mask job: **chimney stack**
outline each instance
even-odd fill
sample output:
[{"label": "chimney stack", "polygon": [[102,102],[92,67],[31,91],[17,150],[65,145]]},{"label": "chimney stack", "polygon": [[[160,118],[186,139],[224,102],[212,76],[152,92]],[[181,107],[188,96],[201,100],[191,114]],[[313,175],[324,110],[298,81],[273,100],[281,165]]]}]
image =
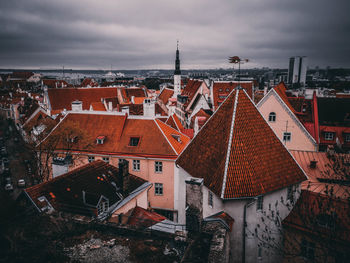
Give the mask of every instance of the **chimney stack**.
[{"label": "chimney stack", "polygon": [[152,100],[148,98],[144,100],[143,105],[143,115],[146,117],[155,117],[155,104],[153,100],[152,102]]},{"label": "chimney stack", "polygon": [[129,194],[130,177],[129,176],[129,161],[122,159],[119,161],[118,170],[118,179],[122,186],[122,193],[125,197],[128,193]]},{"label": "chimney stack", "polygon": [[201,225],[203,218],[203,194],[202,190],[203,186],[203,178],[190,178],[185,180],[186,186],[186,226],[189,231],[195,232],[199,232],[201,229]]}]

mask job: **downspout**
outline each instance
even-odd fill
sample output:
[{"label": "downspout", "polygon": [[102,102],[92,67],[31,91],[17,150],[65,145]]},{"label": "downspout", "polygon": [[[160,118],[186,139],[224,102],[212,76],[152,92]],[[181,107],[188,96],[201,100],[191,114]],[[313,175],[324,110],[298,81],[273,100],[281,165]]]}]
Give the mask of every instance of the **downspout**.
[{"label": "downspout", "polygon": [[245,263],[246,261],[245,257],[246,251],[246,228],[247,224],[246,219],[246,211],[247,207],[248,207],[256,201],[252,201],[249,203],[250,202],[245,203],[244,207],[243,220],[243,225],[242,238],[243,242],[242,251],[242,263]]}]

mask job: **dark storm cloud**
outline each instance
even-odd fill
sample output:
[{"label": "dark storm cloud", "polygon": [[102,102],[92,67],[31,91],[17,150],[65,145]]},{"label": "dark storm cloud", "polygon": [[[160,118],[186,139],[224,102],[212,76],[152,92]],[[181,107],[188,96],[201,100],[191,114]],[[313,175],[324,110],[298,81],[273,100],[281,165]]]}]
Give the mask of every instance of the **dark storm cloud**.
[{"label": "dark storm cloud", "polygon": [[350,67],[350,22],[348,14],[350,7],[349,0],[328,1],[324,0],[238,0],[180,0],[176,1],[154,0],[125,0],[121,1],[109,0],[100,1],[84,0],[59,0],[55,1],[33,0],[2,1],[0,8],[0,67],[59,67],[63,66],[77,68],[108,68],[112,64],[114,69],[139,68],[172,68],[176,39],[180,39],[181,57],[183,68],[228,67],[227,56],[238,55],[252,59],[248,66],[269,66],[287,67],[288,57],[296,55],[305,55],[309,57],[309,65]]}]

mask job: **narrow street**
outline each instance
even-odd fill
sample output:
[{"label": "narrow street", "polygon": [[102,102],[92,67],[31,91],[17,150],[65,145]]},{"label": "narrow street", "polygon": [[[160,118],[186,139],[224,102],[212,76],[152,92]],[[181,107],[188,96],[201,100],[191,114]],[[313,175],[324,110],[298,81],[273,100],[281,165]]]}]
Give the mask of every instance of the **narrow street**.
[{"label": "narrow street", "polygon": [[[0,166],[1,181],[1,185],[0,192],[6,191],[13,199],[17,199],[17,198],[25,187],[31,186],[33,183],[32,173],[33,171],[33,166],[31,154],[25,144],[22,138],[14,126],[13,123],[6,120],[0,119],[0,125],[2,132],[3,146],[6,150],[6,154],[2,154],[1,159],[7,158],[9,162],[9,168],[6,172],[3,165]],[[5,178],[10,178],[11,183],[13,187],[13,190],[5,190],[5,186],[9,179]],[[18,180],[24,179],[25,183],[25,186],[18,186]]]}]

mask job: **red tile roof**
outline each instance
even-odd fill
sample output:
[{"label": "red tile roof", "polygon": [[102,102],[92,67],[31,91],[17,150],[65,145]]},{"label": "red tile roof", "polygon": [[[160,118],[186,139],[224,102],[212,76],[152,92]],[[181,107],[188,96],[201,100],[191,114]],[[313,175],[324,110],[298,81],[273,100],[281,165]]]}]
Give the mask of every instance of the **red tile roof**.
[{"label": "red tile roof", "polygon": [[83,110],[89,110],[90,106],[93,102],[101,102],[101,98],[117,97],[117,88],[61,88],[59,89],[48,89],[48,94],[51,106],[51,110],[54,112],[59,112],[64,109],[71,110],[71,103],[76,100],[82,101],[83,105]]},{"label": "red tile roof", "polygon": [[182,132],[184,129],[183,124],[182,126],[181,122],[176,115],[177,114],[172,114],[165,123],[175,129],[180,132]]},{"label": "red tile roof", "polygon": [[250,97],[252,97],[253,83],[253,81],[249,82],[243,82],[243,81],[239,83],[237,82],[214,82],[213,87],[213,97],[215,109],[221,104],[230,93],[230,92],[238,86],[238,84],[244,89],[245,89],[249,96]]},{"label": "red tile roof", "polygon": [[306,179],[304,173],[299,167],[290,154],[268,125],[246,93],[242,90],[233,90],[225,101],[203,127],[175,162],[194,177],[204,178],[204,184],[215,193],[225,199],[248,197],[253,197],[283,188],[300,182]]},{"label": "red tile roof", "polygon": [[173,97],[174,91],[173,89],[165,88],[164,88],[159,95],[158,98],[160,100],[166,105],[168,102],[169,98]]},{"label": "red tile roof", "polygon": [[[54,136],[63,128],[73,123],[83,131],[89,135],[88,139],[91,144],[89,148],[82,149],[78,141],[74,147],[76,151],[81,151],[97,153],[142,156],[146,157],[153,156],[160,156],[167,158],[174,159],[183,149],[189,141],[188,137],[180,133],[158,120],[142,119],[128,119],[124,116],[97,114],[89,114],[69,113],[54,130],[50,136]],[[129,146],[131,136],[140,138],[139,146]],[[105,140],[103,144],[96,144],[96,138],[101,135],[105,136]],[[171,134],[179,135],[181,143],[174,139]],[[60,144],[59,149],[65,148],[63,144]]]},{"label": "red tile roof", "polygon": [[98,84],[94,79],[88,78],[86,78],[82,81],[81,86],[84,87],[89,87],[87,86],[93,87],[97,87],[98,85]]},{"label": "red tile roof", "polygon": [[287,96],[286,93],[287,88],[283,82],[282,82],[275,86],[274,89],[279,96],[288,107],[293,113],[296,113],[296,111],[289,101]]},{"label": "red tile roof", "polygon": [[44,85],[50,88],[50,89],[61,88],[67,88],[69,86],[67,82],[63,80],[49,79],[43,79],[42,82],[43,80],[43,85]]},{"label": "red tile roof", "polygon": [[181,133],[173,128],[167,125],[163,122],[159,120],[155,120],[165,136],[175,150],[177,154],[180,154],[184,149],[190,141],[190,138]]},{"label": "red tile roof", "polygon": [[141,228],[146,228],[163,221],[167,219],[163,216],[155,212],[149,211],[145,209],[138,206],[136,206],[136,207],[127,212],[126,215],[129,219],[124,223],[126,224],[134,227]]},{"label": "red tile roof", "polygon": [[203,82],[198,80],[189,79],[184,89],[181,94],[183,96],[187,96],[188,98],[185,104],[185,107],[190,103],[197,91],[200,87]]},{"label": "red tile roof", "polygon": [[103,103],[101,102],[92,102],[91,105],[93,110],[96,111],[106,111],[106,109]]},{"label": "red tile roof", "polygon": [[[331,240],[338,242],[343,240],[348,247],[350,239],[350,223],[349,219],[350,211],[349,201],[347,199],[333,198],[329,196],[309,191],[302,190],[301,194],[293,209],[283,221],[283,225],[293,229],[316,235],[317,239],[321,242],[323,241],[332,242]],[[327,222],[329,224],[333,224],[334,228],[330,225],[327,227],[318,223],[320,216],[322,217],[326,216]]]},{"label": "red tile roof", "polygon": [[[83,190],[95,204],[99,199],[101,195],[108,197],[110,206],[120,200],[119,196],[116,193],[116,189],[111,182],[113,182],[122,189],[122,182],[119,180],[117,168],[100,160],[85,165],[63,175],[57,177],[49,181],[25,189],[26,192],[37,206],[41,208],[43,204],[37,199],[42,196],[45,196],[55,210],[71,212],[79,214],[95,215],[95,210],[84,203]],[[130,178],[129,188],[127,192],[131,192],[146,182],[146,181],[136,176],[129,174]]]}]

